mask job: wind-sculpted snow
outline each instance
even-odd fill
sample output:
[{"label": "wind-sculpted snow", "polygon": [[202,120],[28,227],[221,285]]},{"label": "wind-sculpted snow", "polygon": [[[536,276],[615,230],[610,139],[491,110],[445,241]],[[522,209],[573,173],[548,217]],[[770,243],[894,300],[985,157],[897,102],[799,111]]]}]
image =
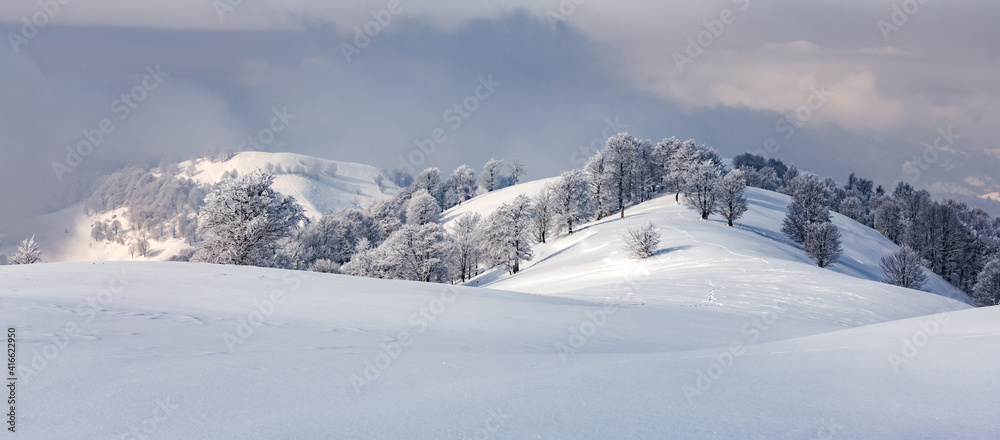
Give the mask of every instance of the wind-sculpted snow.
[{"label": "wind-sculpted snow", "polygon": [[[826,304],[843,291],[832,286],[825,297],[813,292],[811,302],[794,298],[804,290],[824,291],[815,285],[804,289],[769,272],[774,292],[747,289],[737,296],[729,279],[739,271],[716,272],[700,286],[704,301],[654,301],[654,291],[641,292],[658,273],[638,270],[620,285],[624,298],[594,293],[590,301],[476,288],[207,264],[150,262],[146,263],[63,263],[0,267],[0,325],[17,327],[17,438],[212,439],[669,438],[991,438],[999,429],[993,413],[1000,325],[997,308],[963,310],[963,304],[928,294],[943,301],[926,306],[921,317],[802,337],[816,331],[816,315],[831,313],[853,326],[890,315],[871,297],[867,309],[841,310],[843,303]],[[728,266],[753,271],[777,262],[731,255]],[[662,287],[667,292],[684,291],[683,278]],[[738,302],[754,303],[757,311],[733,312]],[[682,253],[706,246],[692,242]],[[720,306],[708,301],[712,288]],[[624,274],[626,262],[612,262]],[[905,309],[918,312],[919,301]]]}]

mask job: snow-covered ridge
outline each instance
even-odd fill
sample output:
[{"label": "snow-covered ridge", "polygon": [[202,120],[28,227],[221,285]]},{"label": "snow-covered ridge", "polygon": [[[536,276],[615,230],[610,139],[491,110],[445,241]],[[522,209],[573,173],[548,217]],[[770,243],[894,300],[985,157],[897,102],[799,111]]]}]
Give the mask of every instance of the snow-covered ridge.
[{"label": "snow-covered ridge", "polygon": [[[235,171],[242,175],[257,169],[275,170],[275,180],[273,188],[280,193],[293,196],[305,209],[307,217],[316,218],[322,214],[353,207],[363,207],[375,199],[396,193],[398,187],[388,180],[378,168],[369,165],[318,158],[292,153],[242,152],[223,162],[212,162],[205,160],[186,161],[179,164],[179,175],[187,176],[199,183],[214,184],[222,180],[225,173]],[[193,165],[193,172],[186,171]]]},{"label": "snow-covered ridge", "polygon": [[[215,184],[222,180],[224,174],[234,172],[244,175],[258,169],[270,169],[275,171],[274,189],[283,194],[293,196],[305,209],[307,217],[316,218],[324,213],[352,207],[363,207],[376,198],[392,196],[399,188],[387,179],[378,168],[368,165],[323,159],[291,153],[241,152],[224,161],[214,162],[201,158],[178,163],[176,176],[189,178],[201,184]],[[128,243],[98,242],[91,238],[90,231],[96,221],[110,221],[120,218],[127,228],[123,210],[88,215],[81,203],[59,211],[22,220],[2,227],[0,231],[7,234],[7,239],[0,244],[0,254],[11,254],[17,241],[34,234],[42,250],[42,257],[45,262],[78,261],[165,260],[190,246],[182,238],[151,242],[152,250],[147,257],[137,256],[130,252]]]},{"label": "snow-covered ridge", "polygon": [[[705,221],[669,196],[663,196],[627,209],[627,219],[621,220],[615,215],[590,223],[571,235],[562,235],[534,247],[535,258],[523,264],[521,272],[511,276],[501,269],[484,274],[467,285],[615,303],[703,308],[709,307],[744,315],[762,311],[770,304],[786,303],[814,322],[816,332],[920,316],[931,312],[970,307],[968,296],[933,273],[923,292],[900,288],[880,282],[882,276],[879,262],[882,256],[899,248],[876,231],[837,213],[832,214],[833,220],[842,233],[844,253],[838,262],[826,268],[818,268],[806,254],[779,231],[790,197],[779,193],[747,187],[749,211],[731,228],[716,215]],[[485,215],[522,193],[532,196],[540,191],[546,180],[521,184],[483,195],[443,213],[443,219],[450,224],[467,211]],[[650,220],[663,232],[659,254],[642,264],[629,259],[622,247],[626,227],[638,226]]]}]

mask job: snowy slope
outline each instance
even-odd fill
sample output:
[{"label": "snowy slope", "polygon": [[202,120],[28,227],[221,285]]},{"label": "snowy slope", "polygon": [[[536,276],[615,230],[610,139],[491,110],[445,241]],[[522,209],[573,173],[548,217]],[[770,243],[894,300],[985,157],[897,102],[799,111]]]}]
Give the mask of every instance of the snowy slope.
[{"label": "snowy slope", "polygon": [[[779,302],[796,310],[795,318],[810,322],[809,334],[918,316],[929,313],[967,307],[967,295],[933,274],[924,293],[880,283],[879,259],[898,247],[871,229],[835,213],[833,218],[843,235],[845,253],[838,263],[825,269],[817,268],[803,251],[779,232],[789,198],[781,194],[749,187],[747,192],[750,208],[732,229],[716,216],[706,221],[667,195],[628,209],[625,221],[614,216],[589,224],[571,235],[563,235],[535,247],[535,257],[514,277],[499,269],[482,275],[467,285],[619,304],[651,304],[695,309],[697,314],[743,316],[758,313]],[[653,259],[640,263],[627,258],[622,247],[626,228],[638,226],[650,220],[663,232],[659,252]],[[445,221],[454,221],[462,212],[477,211],[484,215],[520,193],[534,195],[541,187],[543,182],[532,182],[478,197],[445,213]]]},{"label": "snowy slope", "polygon": [[[606,307],[601,303],[501,291],[254,268],[181,263],[64,263],[0,268],[0,322],[18,331],[17,438],[54,439],[140,438],[173,439],[204,438],[225,439],[666,438],[994,438],[1000,427],[995,415],[1000,308],[970,309],[785,340],[773,334],[782,326],[788,334],[813,332],[801,310],[774,303],[766,312],[735,318],[724,313],[692,314],[697,308],[661,305]],[[897,313],[871,302],[858,319]],[[367,367],[371,381],[356,389],[351,376],[363,378]]]},{"label": "snowy slope", "polygon": [[[301,167],[315,177],[307,177],[295,174],[281,173],[275,176],[274,189],[283,194],[294,196],[305,208],[307,216],[315,218],[322,214],[352,207],[364,207],[374,199],[394,194],[399,188],[386,179],[378,168],[368,165],[323,159],[291,153],[241,152],[226,161],[213,163],[205,160],[194,161],[196,170],[191,178],[200,183],[214,184],[221,181],[223,174],[234,170],[243,175],[258,169],[263,169],[269,164],[280,166],[286,170]],[[180,175],[187,175],[186,170],[193,162],[187,161],[179,164]],[[384,180],[381,187],[375,182],[380,177]]]},{"label": "snowy slope", "polygon": [[[363,207],[375,199],[394,194],[399,188],[383,176],[379,169],[368,165],[322,159],[290,153],[242,152],[223,162],[211,162],[203,159],[181,162],[178,167],[178,176],[188,177],[202,184],[217,184],[226,172],[236,171],[242,175],[271,164],[290,170],[299,167],[313,177],[296,174],[280,173],[275,176],[274,189],[283,194],[294,196],[305,209],[308,217],[315,218],[324,213],[351,207]],[[152,243],[152,252],[148,258],[131,255],[127,245],[91,240],[90,231],[97,220],[111,220],[113,216],[124,217],[124,210],[89,216],[81,203],[56,212],[26,219],[7,225],[0,225],[0,232],[7,233],[7,239],[0,242],[0,254],[12,255],[15,245],[22,239],[34,234],[43,252],[43,260],[48,262],[79,261],[165,260],[190,246],[181,239],[171,239]],[[193,163],[195,168],[190,176],[187,170]],[[382,177],[381,188],[375,181]]]}]

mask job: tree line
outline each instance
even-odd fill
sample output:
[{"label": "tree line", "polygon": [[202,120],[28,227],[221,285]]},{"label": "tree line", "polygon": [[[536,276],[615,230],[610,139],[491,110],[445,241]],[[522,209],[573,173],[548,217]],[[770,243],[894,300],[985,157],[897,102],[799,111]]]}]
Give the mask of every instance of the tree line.
[{"label": "tree line", "polygon": [[[231,173],[214,188],[199,186],[170,170],[124,169],[99,180],[86,203],[88,211],[104,212],[126,206],[132,230],[141,230],[157,239],[168,236],[197,239],[196,250],[180,257],[184,260],[334,272],[361,276],[432,282],[464,282],[487,270],[502,268],[514,275],[532,256],[532,245],[562,234],[572,234],[584,224],[615,215],[624,219],[627,208],[659,196],[673,196],[704,219],[718,213],[731,226],[747,211],[746,186],[781,192],[791,197],[781,231],[823,267],[835,262],[841,253],[841,235],[830,219],[835,211],[877,231],[902,248],[882,259],[885,282],[918,289],[926,282],[925,267],[971,295],[980,306],[1000,303],[1000,220],[981,210],[953,200],[934,201],[928,192],[899,181],[890,193],[873,181],[850,174],[845,185],[751,153],[736,156],[729,170],[719,152],[693,140],[665,139],[656,143],[623,133],[609,137],[603,149],[592,156],[582,168],[564,172],[532,197],[521,194],[486,216],[468,212],[447,228],[441,224],[441,212],[482,194],[517,184],[527,171],[524,161],[489,160],[478,172],[464,164],[445,177],[438,168],[427,168],[415,177],[397,170],[386,177],[402,187],[393,197],[376,200],[364,208],[345,209],[309,222],[296,200],[271,190],[274,169],[259,170],[243,176]],[[97,222],[92,232],[94,240],[119,239],[121,225]],[[648,227],[644,234],[646,243],[655,242]],[[649,258],[651,248],[636,253]]]}]

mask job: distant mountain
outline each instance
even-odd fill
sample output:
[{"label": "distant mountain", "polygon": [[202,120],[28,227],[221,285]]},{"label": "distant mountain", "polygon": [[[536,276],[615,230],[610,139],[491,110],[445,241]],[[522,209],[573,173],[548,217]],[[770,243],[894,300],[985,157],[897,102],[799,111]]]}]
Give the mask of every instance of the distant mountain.
[{"label": "distant mountain", "polygon": [[[275,174],[274,189],[281,193],[295,197],[310,218],[316,218],[325,213],[351,207],[362,207],[376,198],[391,196],[400,189],[377,168],[369,165],[323,159],[291,153],[242,152],[222,161],[214,161],[202,158],[185,161],[164,170],[157,168],[147,171],[154,178],[163,177],[167,172],[178,179],[189,179],[199,185],[216,185],[228,173],[245,174],[257,169],[269,170]],[[7,236],[0,244],[0,254],[10,255],[20,239],[34,235],[42,250],[42,257],[45,262],[79,261],[166,260],[191,246],[184,238],[175,238],[169,234],[160,240],[150,240],[151,250],[146,257],[135,255],[129,248],[135,234],[128,223],[128,208],[118,208],[101,213],[87,208],[86,203],[79,203],[59,211],[15,222],[0,229]],[[90,233],[96,222],[112,223],[118,219],[123,228],[121,241],[95,240]]]}]

